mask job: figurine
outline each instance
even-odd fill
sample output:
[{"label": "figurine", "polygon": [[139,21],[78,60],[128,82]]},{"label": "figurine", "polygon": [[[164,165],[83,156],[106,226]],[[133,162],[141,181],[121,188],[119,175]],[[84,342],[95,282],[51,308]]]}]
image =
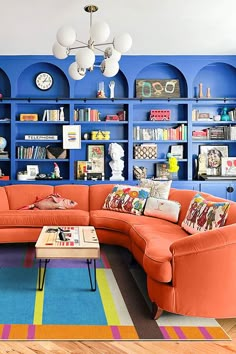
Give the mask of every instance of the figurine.
[{"label": "figurine", "polygon": [[54,163],[54,178],[60,178],[60,171],[59,167],[55,161]]},{"label": "figurine", "polygon": [[110,91],[110,98],[114,98],[114,93],[115,85],[115,81],[110,81],[109,85]]},{"label": "figurine", "polygon": [[122,177],[122,172],[124,168],[124,161],[120,159],[124,156],[124,151],[120,144],[114,143],[112,143],[109,145],[108,152],[112,159],[109,164],[111,168],[112,172],[112,177],[111,175],[110,180],[123,181],[124,179],[123,175]]}]

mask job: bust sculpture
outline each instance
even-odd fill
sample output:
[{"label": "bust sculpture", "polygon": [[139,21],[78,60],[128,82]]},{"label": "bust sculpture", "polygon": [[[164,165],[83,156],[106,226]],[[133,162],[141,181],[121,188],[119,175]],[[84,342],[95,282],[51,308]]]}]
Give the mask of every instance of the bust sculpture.
[{"label": "bust sculpture", "polygon": [[110,178],[110,180],[117,181],[123,181],[124,179],[123,175],[122,177],[122,172],[124,168],[124,161],[121,159],[124,155],[124,151],[121,145],[120,145],[116,143],[111,143],[109,146],[108,150],[108,154],[110,155],[112,159],[109,163],[110,166],[112,171],[112,175]]}]

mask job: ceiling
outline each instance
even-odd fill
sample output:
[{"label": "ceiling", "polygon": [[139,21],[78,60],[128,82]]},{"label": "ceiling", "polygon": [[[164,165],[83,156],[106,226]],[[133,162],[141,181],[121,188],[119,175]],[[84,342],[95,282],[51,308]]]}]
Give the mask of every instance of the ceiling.
[{"label": "ceiling", "polygon": [[17,55],[52,54],[51,47],[55,40],[57,30],[64,24],[71,24],[76,30],[79,39],[87,43],[89,28],[89,14],[83,11],[84,6],[90,4],[98,5],[99,9],[94,15],[93,22],[100,21],[105,21],[109,24],[111,32],[110,40],[114,35],[124,32],[129,32],[133,39],[133,46],[127,55],[160,55],[165,54],[170,55],[193,54],[236,54],[236,23],[235,16],[236,0],[139,0],[121,0],[117,1],[107,0],[42,0],[38,1],[26,0],[17,1],[13,0],[0,0],[1,15],[0,28],[0,55]]}]

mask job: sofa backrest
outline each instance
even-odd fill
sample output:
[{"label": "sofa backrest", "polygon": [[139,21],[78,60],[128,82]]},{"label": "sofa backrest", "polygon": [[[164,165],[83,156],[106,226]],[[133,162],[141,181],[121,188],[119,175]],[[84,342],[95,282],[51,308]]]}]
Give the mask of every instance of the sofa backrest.
[{"label": "sofa backrest", "polygon": [[9,209],[9,204],[8,199],[5,188],[4,187],[0,187],[0,211],[10,210]]},{"label": "sofa backrest", "polygon": [[72,200],[78,203],[76,207],[72,208],[74,209],[78,209],[86,211],[89,211],[89,188],[91,188],[87,185],[58,185],[54,187],[54,193],[57,193],[64,197]]},{"label": "sofa backrest", "polygon": [[[206,199],[215,202],[222,202],[226,201],[226,199],[220,198],[207,193],[201,192],[194,190],[181,190],[173,188],[171,188],[169,196],[169,199],[172,200],[178,201],[181,205],[181,209],[179,218],[178,223],[180,225],[185,217],[191,201],[196,194],[199,193]],[[230,206],[227,219],[226,220],[226,225],[230,225],[231,224],[236,223],[236,202],[230,201]]]},{"label": "sofa backrest", "polygon": [[79,209],[87,211],[89,210],[89,186],[85,185],[62,185],[54,186],[48,185],[30,184],[24,185],[11,185],[3,187],[6,193],[9,205],[8,209],[16,210],[27,205],[33,204],[37,198],[41,199],[46,197],[51,194],[59,193],[62,197],[76,201],[78,204],[74,209]]},{"label": "sofa backrest", "polygon": [[114,184],[98,184],[94,185],[91,185],[90,188],[89,200],[90,210],[100,210],[104,204],[105,200],[107,196],[112,190],[114,186]]}]

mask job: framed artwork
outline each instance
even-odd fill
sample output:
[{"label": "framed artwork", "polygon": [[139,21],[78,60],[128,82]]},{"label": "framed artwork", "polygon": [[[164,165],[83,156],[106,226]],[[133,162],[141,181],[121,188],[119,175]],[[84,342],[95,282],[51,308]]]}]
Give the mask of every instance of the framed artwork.
[{"label": "framed artwork", "polygon": [[36,177],[39,172],[39,166],[37,165],[27,165],[26,170],[27,168],[27,175],[29,180],[33,179],[32,180],[36,178]]},{"label": "framed artwork", "polygon": [[183,149],[184,149],[183,145],[172,145],[170,151],[172,157],[176,157],[178,159],[183,159]]},{"label": "framed artwork", "polygon": [[201,166],[201,173],[203,173],[207,175],[211,175],[220,176],[221,174],[221,166],[222,158],[224,157],[228,157],[228,146],[226,145],[202,145],[201,144],[200,149],[201,161],[202,159],[201,165],[205,164],[205,172],[204,170],[204,166]]},{"label": "framed artwork", "polygon": [[140,80],[136,80],[136,97],[149,98],[158,98],[163,97],[161,98],[176,97],[180,97],[180,89],[179,80],[177,79],[138,79]]},{"label": "framed artwork", "polygon": [[104,173],[104,169],[105,165],[104,161],[105,149],[104,145],[100,145],[90,144],[88,145],[87,146],[87,160],[91,162],[92,163],[91,170],[90,172],[95,173]]},{"label": "framed artwork", "polygon": [[89,161],[77,161],[76,176],[76,178],[82,180],[80,179],[84,179],[86,173],[90,172],[92,169],[92,163]]},{"label": "framed artwork", "polygon": [[63,149],[81,149],[81,126],[79,125],[63,125]]},{"label": "framed artwork", "polygon": [[161,180],[167,180],[171,179],[170,177],[171,175],[168,169],[168,163],[157,163],[155,164],[156,170],[156,179]]},{"label": "framed artwork", "polygon": [[221,175],[224,176],[236,176],[236,157],[222,157],[221,162]]}]

